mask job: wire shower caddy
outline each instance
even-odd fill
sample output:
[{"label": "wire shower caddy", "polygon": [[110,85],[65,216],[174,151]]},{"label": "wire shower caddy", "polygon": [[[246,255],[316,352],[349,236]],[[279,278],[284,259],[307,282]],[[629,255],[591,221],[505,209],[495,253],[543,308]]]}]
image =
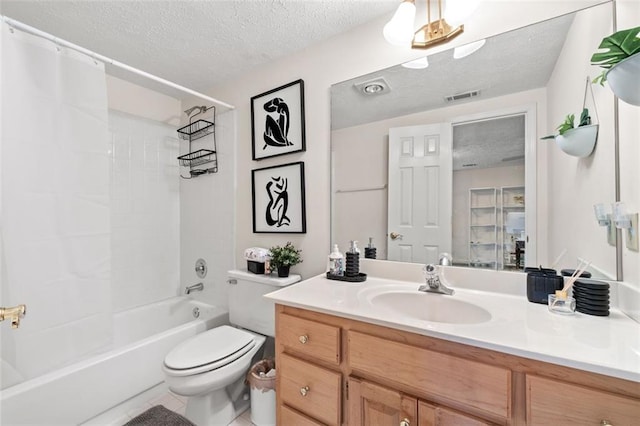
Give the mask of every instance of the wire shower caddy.
[{"label": "wire shower caddy", "polygon": [[[213,120],[203,119],[199,119],[177,130],[180,139],[188,141],[189,145],[188,153],[182,155],[177,158],[181,166],[185,167],[189,167],[190,177],[180,176],[187,179],[210,173],[217,173],[218,167],[215,133],[215,106],[212,106],[196,114],[197,115],[212,110],[213,116]],[[192,146],[193,142],[206,137],[210,135],[213,142],[213,149],[200,149],[194,150]],[[208,166],[204,168],[200,168],[204,165]]]}]

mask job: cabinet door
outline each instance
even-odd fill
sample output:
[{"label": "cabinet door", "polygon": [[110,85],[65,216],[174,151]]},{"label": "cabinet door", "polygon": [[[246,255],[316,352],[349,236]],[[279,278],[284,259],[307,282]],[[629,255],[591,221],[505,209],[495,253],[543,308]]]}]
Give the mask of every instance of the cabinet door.
[{"label": "cabinet door", "polygon": [[418,426],[486,426],[491,424],[445,408],[432,405],[422,401],[418,401],[418,417],[419,419]]},{"label": "cabinet door", "polygon": [[349,426],[356,426],[409,426],[417,425],[417,399],[406,396],[397,391],[392,390],[364,381],[349,377],[348,382]]}]

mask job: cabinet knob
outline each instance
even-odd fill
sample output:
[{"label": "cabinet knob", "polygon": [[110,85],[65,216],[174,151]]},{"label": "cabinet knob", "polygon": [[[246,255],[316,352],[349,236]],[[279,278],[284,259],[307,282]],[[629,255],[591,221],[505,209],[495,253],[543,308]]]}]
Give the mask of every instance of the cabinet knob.
[{"label": "cabinet knob", "polygon": [[409,419],[405,418],[400,422],[399,426],[411,426],[410,423]]},{"label": "cabinet knob", "polygon": [[309,390],[309,386],[305,386],[301,388],[300,389],[300,393],[303,397],[307,395],[310,389]]},{"label": "cabinet knob", "polygon": [[308,340],[308,336],[306,335],[301,335],[300,337],[299,335],[299,340],[301,344],[306,344]]},{"label": "cabinet knob", "polygon": [[612,423],[611,423],[607,420],[603,419],[601,422],[601,426],[613,426]]}]

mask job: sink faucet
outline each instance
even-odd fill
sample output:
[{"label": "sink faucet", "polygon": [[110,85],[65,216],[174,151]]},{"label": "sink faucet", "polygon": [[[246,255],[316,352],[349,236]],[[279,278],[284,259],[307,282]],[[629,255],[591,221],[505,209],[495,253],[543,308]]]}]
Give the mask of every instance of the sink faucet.
[{"label": "sink faucet", "polygon": [[185,294],[187,294],[187,295],[194,291],[202,291],[204,287],[202,282],[195,284],[186,287],[185,290]]},{"label": "sink faucet", "polygon": [[426,284],[420,286],[418,290],[424,292],[430,292],[443,294],[450,295],[454,295],[454,290],[446,286],[441,280],[438,274],[436,267],[432,264],[428,264],[423,268]]}]

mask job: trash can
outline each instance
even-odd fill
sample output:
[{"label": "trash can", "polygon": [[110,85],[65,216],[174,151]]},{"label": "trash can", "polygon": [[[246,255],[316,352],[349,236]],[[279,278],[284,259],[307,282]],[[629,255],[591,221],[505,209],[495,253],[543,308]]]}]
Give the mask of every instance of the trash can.
[{"label": "trash can", "polygon": [[263,359],[252,366],[247,375],[247,380],[250,387],[251,407],[251,422],[257,426],[276,426],[276,405],[275,382],[276,376],[275,363],[275,359]]}]

